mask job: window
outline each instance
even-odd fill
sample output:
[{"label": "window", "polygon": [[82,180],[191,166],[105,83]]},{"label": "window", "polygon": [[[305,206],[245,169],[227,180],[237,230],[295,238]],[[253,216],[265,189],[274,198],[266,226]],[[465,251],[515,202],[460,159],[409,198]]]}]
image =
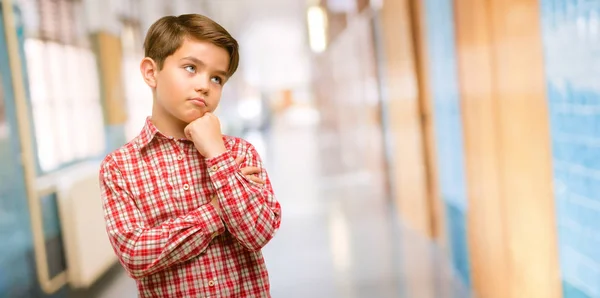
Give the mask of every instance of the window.
[{"label": "window", "polygon": [[24,10],[28,7],[37,13],[23,11],[33,24],[39,24],[40,29],[29,27],[25,42],[25,48],[33,122],[39,170],[43,173],[55,170],[69,164],[101,155],[105,148],[105,137],[98,76],[95,57],[84,34],[74,31],[82,22],[76,18],[84,14],[79,1],[61,0],[40,0],[29,5],[24,5]]}]

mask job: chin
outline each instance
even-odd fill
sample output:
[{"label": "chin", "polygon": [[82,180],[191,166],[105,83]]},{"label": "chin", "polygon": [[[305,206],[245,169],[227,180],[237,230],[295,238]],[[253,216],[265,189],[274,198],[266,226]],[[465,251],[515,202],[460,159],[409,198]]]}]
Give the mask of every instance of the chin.
[{"label": "chin", "polygon": [[185,116],[177,117],[177,118],[181,121],[187,124],[191,123],[192,122],[198,118],[196,117],[191,117],[187,115],[183,115]]},{"label": "chin", "polygon": [[204,112],[198,111],[189,111],[177,118],[186,123],[190,123],[199,118],[203,116]]}]

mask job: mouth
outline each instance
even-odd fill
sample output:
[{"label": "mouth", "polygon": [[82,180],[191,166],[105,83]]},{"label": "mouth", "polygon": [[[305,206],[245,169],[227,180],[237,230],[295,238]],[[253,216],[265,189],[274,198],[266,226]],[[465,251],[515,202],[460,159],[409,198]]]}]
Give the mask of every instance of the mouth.
[{"label": "mouth", "polygon": [[191,102],[196,105],[202,107],[206,107],[207,105],[205,100],[201,98],[193,98],[189,100],[191,101]]}]

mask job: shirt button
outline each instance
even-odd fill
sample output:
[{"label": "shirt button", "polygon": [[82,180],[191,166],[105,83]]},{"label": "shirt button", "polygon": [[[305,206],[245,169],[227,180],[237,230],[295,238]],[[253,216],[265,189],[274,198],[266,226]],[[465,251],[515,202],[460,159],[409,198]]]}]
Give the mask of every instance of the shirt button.
[{"label": "shirt button", "polygon": [[180,161],[183,160],[183,156],[181,155],[180,155],[176,158]]},{"label": "shirt button", "polygon": [[210,280],[208,284],[210,285],[208,286],[212,286],[211,287],[215,285],[215,282],[211,280],[211,282]]},{"label": "shirt button", "polygon": [[183,187],[184,190],[189,190],[189,188],[190,188],[188,184],[184,184]]},{"label": "shirt button", "polygon": [[212,166],[211,169],[213,171],[217,171],[218,170],[218,166],[214,165],[216,166]]}]

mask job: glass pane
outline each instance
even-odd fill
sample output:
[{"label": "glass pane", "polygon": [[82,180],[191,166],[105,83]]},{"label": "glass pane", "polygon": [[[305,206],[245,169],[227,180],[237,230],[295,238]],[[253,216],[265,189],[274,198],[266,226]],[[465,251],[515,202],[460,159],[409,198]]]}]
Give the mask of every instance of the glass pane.
[{"label": "glass pane", "polygon": [[[57,102],[55,106],[55,114],[54,121],[56,121],[56,133],[58,141],[59,148],[58,149],[60,154],[59,157],[60,162],[64,164],[68,163],[74,160],[71,143],[73,141],[71,137],[71,131],[70,126],[75,125],[72,121],[69,116],[71,115],[69,103],[65,101],[63,96],[60,101]],[[83,123],[77,123],[76,125],[86,126],[89,125],[85,122]]]},{"label": "glass pane", "polygon": [[49,77],[47,78],[51,85],[50,88],[51,102],[56,103],[65,101],[65,92],[64,87],[65,79],[65,72],[63,62],[65,59],[64,55],[63,46],[59,44],[52,42],[48,42],[46,45],[46,54],[47,59],[46,61],[47,69],[49,72]]},{"label": "glass pane", "polygon": [[34,39],[27,39],[25,42],[25,51],[29,80],[31,99],[32,104],[35,105],[39,103],[47,101],[49,92],[47,82],[45,78],[46,76],[45,70],[46,70],[44,58],[44,44],[40,40]]},{"label": "glass pane", "polygon": [[58,166],[59,162],[57,155],[57,148],[56,144],[57,138],[55,134],[55,124],[52,117],[54,113],[54,108],[48,103],[42,103],[36,105],[33,109],[33,115],[35,123],[35,131],[38,150],[38,160],[42,171],[46,172],[54,169]]},{"label": "glass pane", "polygon": [[[105,142],[104,125],[100,95],[98,70],[94,53],[88,48],[82,47],[86,42],[75,36],[77,27],[74,12],[82,9],[75,2],[62,0],[58,1],[48,0],[40,0],[39,5],[43,36],[51,38],[48,42],[31,37],[26,42],[27,69],[30,82],[33,121],[36,137],[38,162],[43,175],[71,163],[98,156],[104,152]],[[44,28],[50,21],[55,23]]]}]

